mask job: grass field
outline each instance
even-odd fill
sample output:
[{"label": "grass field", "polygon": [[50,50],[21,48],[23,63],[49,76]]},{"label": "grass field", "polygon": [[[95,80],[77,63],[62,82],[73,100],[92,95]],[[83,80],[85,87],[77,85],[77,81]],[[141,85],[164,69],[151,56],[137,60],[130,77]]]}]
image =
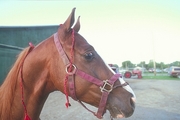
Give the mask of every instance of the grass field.
[{"label": "grass field", "polygon": [[180,80],[180,78],[176,77],[169,76],[167,73],[157,73],[155,77],[154,73],[144,73],[142,75],[144,80],[145,79],[150,79],[154,80],[152,79],[157,80]]},{"label": "grass field", "polygon": [[143,79],[148,79],[161,80],[180,80],[180,78],[173,77],[169,76],[143,76]]}]

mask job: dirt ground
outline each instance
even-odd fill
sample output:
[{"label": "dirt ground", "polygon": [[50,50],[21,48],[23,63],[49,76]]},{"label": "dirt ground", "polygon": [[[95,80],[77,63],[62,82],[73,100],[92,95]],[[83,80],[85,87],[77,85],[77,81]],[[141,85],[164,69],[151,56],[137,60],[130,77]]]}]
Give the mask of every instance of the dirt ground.
[{"label": "dirt ground", "polygon": [[[159,80],[146,80],[128,79],[130,80],[125,80],[129,82],[137,97],[136,108],[134,114],[129,118],[124,118],[120,120],[180,120],[180,79],[179,81]],[[76,102],[71,99],[70,102],[72,106],[67,109],[66,108],[64,104],[65,104],[65,97],[62,93],[58,92],[55,92],[51,93],[47,100],[43,109],[40,116],[41,120],[99,120],[95,117],[89,112],[83,108],[80,104]],[[103,120],[110,120],[109,114],[108,113],[104,116]],[[89,107],[95,111],[97,110],[96,108],[89,106]]]}]

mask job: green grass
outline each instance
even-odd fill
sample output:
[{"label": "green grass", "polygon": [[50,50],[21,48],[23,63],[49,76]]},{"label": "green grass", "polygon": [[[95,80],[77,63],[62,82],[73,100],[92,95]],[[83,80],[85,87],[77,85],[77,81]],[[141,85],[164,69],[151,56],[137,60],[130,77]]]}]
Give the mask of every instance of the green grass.
[{"label": "green grass", "polygon": [[154,74],[155,73],[144,73],[143,75],[143,79],[150,80],[180,80],[180,78],[176,77],[168,76],[167,73],[157,73],[155,77]]},{"label": "green grass", "polygon": [[173,77],[169,76],[143,76],[143,79],[156,80],[180,80],[180,78]]}]

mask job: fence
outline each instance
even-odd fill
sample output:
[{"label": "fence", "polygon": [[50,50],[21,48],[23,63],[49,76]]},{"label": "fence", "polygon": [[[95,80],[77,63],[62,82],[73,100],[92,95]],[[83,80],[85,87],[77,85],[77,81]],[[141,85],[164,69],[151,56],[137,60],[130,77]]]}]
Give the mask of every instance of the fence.
[{"label": "fence", "polygon": [[35,45],[47,38],[57,31],[58,27],[59,26],[56,25],[52,26],[24,26],[0,27],[0,84],[2,83],[12,66],[16,59],[16,57],[23,49],[23,48],[27,47],[29,42],[31,42]]}]

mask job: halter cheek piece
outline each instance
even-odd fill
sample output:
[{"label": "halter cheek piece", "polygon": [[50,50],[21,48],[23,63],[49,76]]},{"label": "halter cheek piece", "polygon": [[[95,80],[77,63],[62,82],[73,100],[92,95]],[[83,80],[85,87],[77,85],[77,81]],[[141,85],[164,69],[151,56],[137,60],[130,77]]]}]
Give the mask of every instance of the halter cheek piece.
[{"label": "halter cheek piece", "polygon": [[[108,96],[110,92],[114,89],[118,87],[122,87],[128,85],[128,83],[121,84],[116,86],[114,86],[115,81],[118,80],[119,76],[120,77],[122,76],[119,74],[114,74],[110,79],[106,80],[101,80],[94,77],[80,70],[72,63],[73,55],[74,54],[71,54],[71,58],[70,61],[68,58],[59,41],[58,35],[56,32],[54,35],[54,41],[57,49],[63,61],[66,66],[66,70],[65,68],[67,74],[66,76],[69,88],[69,92],[71,97],[75,100],[79,102],[82,106],[90,112],[94,114],[97,118],[101,119],[103,115],[105,112],[105,108]],[[100,102],[97,113],[92,111],[85,106],[76,96],[75,90],[74,75],[77,75],[86,80],[100,87],[100,92],[101,90],[102,94]],[[72,53],[73,50],[74,46],[74,30],[72,30],[72,48],[71,53]],[[66,94],[68,96],[66,96],[68,103],[67,105],[69,105],[68,95]]]}]

